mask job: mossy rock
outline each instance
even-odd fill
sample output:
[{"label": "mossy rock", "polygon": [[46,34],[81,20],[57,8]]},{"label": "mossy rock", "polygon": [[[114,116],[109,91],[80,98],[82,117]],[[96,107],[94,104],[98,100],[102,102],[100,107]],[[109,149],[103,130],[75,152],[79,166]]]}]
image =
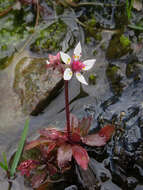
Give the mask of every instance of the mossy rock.
[{"label": "mossy rock", "polygon": [[[12,56],[15,51],[20,48],[29,35],[31,35],[30,29],[34,28],[33,27],[33,23],[34,17],[32,13],[31,14],[31,9],[27,8],[29,9],[14,10],[12,11],[7,15],[1,18],[0,19],[0,60],[0,69],[4,69],[7,65],[8,67],[8,60],[10,56]],[[28,17],[32,18],[28,20],[27,17],[30,18]],[[27,30],[27,25],[29,28],[29,30]]]},{"label": "mossy rock", "polygon": [[124,55],[128,53],[131,49],[130,47],[131,43],[129,39],[123,35],[117,34],[115,35],[114,35],[110,41],[109,45],[107,49],[106,55],[107,59],[112,59],[119,58]]},{"label": "mossy rock", "polygon": [[15,92],[16,92],[20,99],[24,114],[25,113],[35,115],[39,113],[45,108],[61,87],[62,85],[62,77],[58,70],[54,70],[51,68],[46,69],[46,61],[43,59],[34,59],[26,57],[25,57],[16,65],[15,74],[15,78],[13,87]]},{"label": "mossy rock", "polygon": [[67,25],[62,21],[60,20],[52,24],[46,28],[40,31],[40,32],[35,41],[30,47],[31,51],[37,52],[37,53],[50,51],[50,52],[58,50],[58,51],[62,49],[61,42],[63,42],[63,40],[67,32]]},{"label": "mossy rock", "polygon": [[0,12],[2,12],[7,9],[14,4],[15,0],[0,0]]}]

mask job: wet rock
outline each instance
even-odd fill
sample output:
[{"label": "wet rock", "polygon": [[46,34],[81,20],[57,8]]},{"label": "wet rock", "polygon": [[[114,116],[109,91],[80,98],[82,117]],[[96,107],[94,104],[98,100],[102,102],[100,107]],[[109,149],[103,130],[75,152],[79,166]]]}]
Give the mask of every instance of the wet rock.
[{"label": "wet rock", "polygon": [[[127,21],[125,14],[125,5],[124,1],[121,0],[115,3],[115,1],[106,1],[106,2],[103,0],[96,0],[97,6],[89,6],[84,12],[81,18],[83,21],[83,19],[86,21],[84,21],[87,25],[87,22],[89,22],[93,25],[92,26],[96,24],[96,27],[99,28],[99,27],[109,29],[115,29],[117,26],[120,27],[124,25]],[[116,4],[118,6],[113,6]],[[120,22],[120,26],[119,25],[119,20]]]},{"label": "wet rock", "polygon": [[111,174],[109,170],[105,168],[103,163],[99,163],[99,162],[92,158],[90,158],[89,166],[87,170],[86,171],[77,166],[77,170],[76,170],[78,178],[83,187],[84,188],[89,190],[100,189],[100,187],[104,182],[112,179],[112,178]]},{"label": "wet rock", "polygon": [[98,181],[100,182],[104,182],[110,179],[112,179],[112,177],[110,171],[107,169],[105,167],[103,163],[99,163],[99,162],[92,158],[91,159],[89,165],[89,167],[95,175]]},{"label": "wet rock", "polygon": [[79,182],[83,188],[84,189],[92,190],[96,189],[100,189],[100,185],[98,180],[97,180],[95,175],[94,174],[91,170],[91,169],[88,168],[87,170],[84,170],[78,166],[76,166],[76,172],[78,179]]},{"label": "wet rock", "polygon": [[68,187],[63,190],[78,190],[77,186],[76,185],[72,185]]},{"label": "wet rock", "polygon": [[55,69],[54,72],[52,68],[47,69],[46,67],[46,63],[44,59],[33,59],[25,57],[16,65],[15,72],[15,78],[13,86],[14,90],[19,97],[22,107],[24,113],[30,113],[33,115],[37,114],[42,111],[49,102],[51,98],[52,98],[57,94],[59,90],[62,85],[62,77],[60,73]]},{"label": "wet rock", "polygon": [[140,129],[137,125],[133,124],[135,125],[131,126],[129,130],[127,130],[127,134],[125,134],[126,138],[126,143],[131,144],[133,144],[139,142],[139,141],[141,138],[141,133]]},{"label": "wet rock", "polygon": [[9,186],[9,185],[8,181],[0,181],[0,188],[3,190],[8,190]]},{"label": "wet rock", "polygon": [[137,165],[139,164],[134,164],[134,168],[135,170],[142,179],[143,177],[143,166],[140,165],[142,164]]},{"label": "wet rock", "polygon": [[122,189],[111,181],[110,180],[106,182],[102,184],[102,185],[100,190],[122,190]]},{"label": "wet rock", "polygon": [[143,185],[136,185],[138,186],[134,189],[137,190],[142,190],[143,189]]},{"label": "wet rock", "polygon": [[127,185],[129,189],[131,189],[135,188],[138,182],[138,180],[134,177],[128,177],[127,180]]}]

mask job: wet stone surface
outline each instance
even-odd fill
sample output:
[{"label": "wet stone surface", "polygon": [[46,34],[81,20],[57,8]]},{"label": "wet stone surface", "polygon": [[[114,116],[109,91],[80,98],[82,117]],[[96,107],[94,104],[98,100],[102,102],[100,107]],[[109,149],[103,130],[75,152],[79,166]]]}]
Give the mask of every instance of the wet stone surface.
[{"label": "wet stone surface", "polygon": [[15,77],[13,86],[14,90],[19,97],[21,102],[22,108],[24,113],[35,115],[41,112],[46,106],[49,102],[51,97],[53,98],[60,89],[62,86],[62,77],[58,70],[57,69],[53,70],[52,68],[46,68],[46,60],[44,59],[33,59],[26,57],[28,58],[24,58],[16,65],[15,72]]},{"label": "wet stone surface", "polygon": [[[96,0],[97,5],[74,6],[70,7],[70,1],[57,1],[53,3],[47,0],[39,3],[44,7],[44,11],[40,12],[40,23],[36,30],[36,34],[29,43],[27,48],[31,54],[19,60],[13,68],[11,62],[11,55],[21,47],[21,43],[31,34],[35,23],[36,11],[36,7],[29,4],[25,5],[19,10],[14,10],[5,16],[0,18],[0,38],[1,42],[0,49],[0,69],[4,69],[0,71],[0,96],[1,100],[0,105],[0,117],[1,121],[0,128],[0,143],[1,151],[6,150],[10,157],[14,153],[14,148],[18,141],[24,124],[25,116],[23,113],[35,115],[37,117],[31,117],[29,135],[30,137],[35,134],[37,129],[47,126],[53,122],[59,128],[64,128],[65,124],[64,95],[64,91],[60,90],[62,86],[61,76],[59,75],[58,71],[46,70],[46,58],[49,53],[56,53],[61,50],[71,54],[76,43],[80,40],[83,48],[83,60],[89,58],[97,58],[95,67],[85,76],[90,86],[81,86],[74,78],[70,83],[70,105],[71,111],[79,117],[90,115],[94,118],[92,126],[92,130],[97,130],[106,124],[112,123],[116,126],[115,134],[105,147],[99,148],[96,147],[92,148],[86,147],[89,152],[91,159],[88,170],[86,172],[77,167],[76,172],[60,182],[49,185],[49,189],[66,190],[124,190],[143,190],[143,145],[142,141],[143,135],[143,52],[142,47],[143,38],[142,31],[137,31],[128,26],[126,15],[124,15],[126,10],[125,1],[121,0],[116,1],[117,6],[112,6],[115,2],[114,0],[110,1]],[[14,181],[11,190],[32,190],[28,183],[24,184],[24,178],[18,175]],[[142,25],[143,14],[143,10],[138,11],[133,8],[131,23],[134,24]],[[8,189],[8,183],[3,174],[0,173],[1,178],[0,185],[3,189]],[[0,4],[0,8],[6,9],[8,0],[5,5]],[[36,55],[45,58],[31,58]],[[20,22],[16,22],[19,17],[21,18]],[[72,181],[71,176],[77,178]],[[87,1],[75,1],[82,3]],[[44,21],[41,28],[41,21]]]}]

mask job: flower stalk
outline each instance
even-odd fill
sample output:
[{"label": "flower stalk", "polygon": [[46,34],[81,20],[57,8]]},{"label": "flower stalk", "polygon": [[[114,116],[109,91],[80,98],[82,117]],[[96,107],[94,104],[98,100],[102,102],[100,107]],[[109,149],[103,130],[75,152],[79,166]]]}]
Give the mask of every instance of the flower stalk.
[{"label": "flower stalk", "polygon": [[69,99],[68,86],[68,82],[69,81],[65,80],[65,104],[66,118],[66,122],[67,130],[68,138],[70,141],[70,118],[69,103]]}]

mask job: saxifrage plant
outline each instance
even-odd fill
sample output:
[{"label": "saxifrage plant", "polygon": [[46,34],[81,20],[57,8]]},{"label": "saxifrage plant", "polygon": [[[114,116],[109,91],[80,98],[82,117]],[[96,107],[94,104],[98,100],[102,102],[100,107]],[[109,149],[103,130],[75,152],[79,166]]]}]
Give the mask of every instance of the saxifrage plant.
[{"label": "saxifrage plant", "polygon": [[[82,120],[78,120],[76,116],[70,113],[69,108],[69,102],[68,83],[71,78],[75,74],[77,80],[85,85],[88,85],[82,73],[92,68],[96,60],[92,59],[84,61],[80,61],[81,55],[81,46],[80,41],[75,48],[73,55],[73,59],[67,54],[63,52],[59,52],[56,56],[49,55],[49,59],[47,62],[47,67],[57,68],[62,75],[65,83],[65,99],[66,121],[66,126],[64,130],[59,130],[54,127],[50,127],[43,129],[39,131],[40,136],[37,139],[30,142],[25,146],[25,151],[27,151],[36,148],[40,152],[39,156],[36,160],[30,159],[26,160],[20,164],[18,168],[21,172],[21,174],[31,177],[31,181],[33,188],[37,187],[45,180],[47,175],[49,176],[53,175],[58,172],[63,172],[71,167],[69,164],[73,157],[79,166],[85,170],[88,169],[89,157],[84,145],[93,146],[104,146],[110,138],[114,131],[114,126],[109,124],[103,127],[98,133],[94,134],[88,134],[91,124],[92,117],[83,118]],[[35,172],[33,175],[33,170]]]}]

